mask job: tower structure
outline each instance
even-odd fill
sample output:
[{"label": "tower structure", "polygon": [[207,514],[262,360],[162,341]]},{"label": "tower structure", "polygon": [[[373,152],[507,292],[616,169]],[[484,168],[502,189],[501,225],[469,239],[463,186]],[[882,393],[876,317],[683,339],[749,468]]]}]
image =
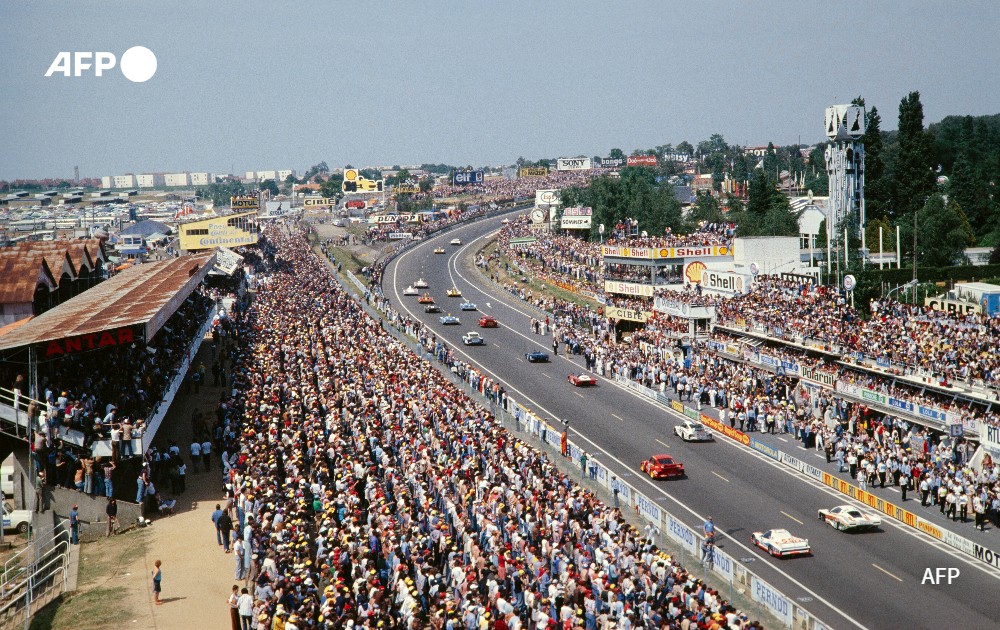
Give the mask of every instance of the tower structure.
[{"label": "tower structure", "polygon": [[862,235],[866,224],[864,190],[864,145],[861,139],[866,129],[866,109],[861,105],[834,105],[826,109],[825,116],[826,135],[832,143],[825,149],[825,161],[829,184],[829,214],[827,222],[827,235],[829,240],[835,240],[846,219],[853,216],[856,220],[856,230]]}]

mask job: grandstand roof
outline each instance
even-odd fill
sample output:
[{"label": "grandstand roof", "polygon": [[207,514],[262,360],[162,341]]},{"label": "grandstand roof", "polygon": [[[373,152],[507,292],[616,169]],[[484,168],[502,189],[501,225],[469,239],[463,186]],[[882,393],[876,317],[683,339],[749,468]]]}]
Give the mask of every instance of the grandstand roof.
[{"label": "grandstand roof", "polygon": [[18,251],[12,250],[0,250],[0,304],[16,304],[33,302],[36,289],[39,284],[43,284],[51,291],[57,287],[58,280],[51,271],[44,257],[38,256],[25,257]]},{"label": "grandstand roof", "polygon": [[204,278],[214,265],[215,253],[188,256],[134,266],[114,277],[46,312],[0,338],[0,350],[4,350],[71,337],[96,333],[123,327],[141,325],[145,328],[144,338],[149,341]]}]

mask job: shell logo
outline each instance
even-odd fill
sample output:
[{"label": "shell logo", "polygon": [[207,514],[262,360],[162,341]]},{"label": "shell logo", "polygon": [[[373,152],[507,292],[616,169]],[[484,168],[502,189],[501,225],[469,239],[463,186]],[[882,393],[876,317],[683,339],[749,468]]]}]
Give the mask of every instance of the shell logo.
[{"label": "shell logo", "polygon": [[659,257],[664,258],[669,258],[670,256],[670,250],[666,248],[663,248],[659,250]]},{"label": "shell logo", "polygon": [[694,261],[685,267],[685,278],[692,283],[699,283],[702,279],[702,273],[708,268],[702,261]]},{"label": "shell logo", "polygon": [[724,256],[728,254],[730,249],[726,246],[719,246],[718,251],[720,256]]},{"label": "shell logo", "polygon": [[348,169],[344,171],[344,179],[347,181],[354,181],[358,179],[359,174],[357,170],[353,169]]},{"label": "shell logo", "polygon": [[622,256],[625,257],[629,257],[630,255],[630,249],[628,248],[623,248],[622,252]]}]

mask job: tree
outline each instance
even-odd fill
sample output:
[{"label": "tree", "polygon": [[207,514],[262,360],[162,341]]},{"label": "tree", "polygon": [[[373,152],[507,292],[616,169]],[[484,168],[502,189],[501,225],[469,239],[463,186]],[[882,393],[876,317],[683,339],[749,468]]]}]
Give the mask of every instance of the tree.
[{"label": "tree", "polygon": [[910,216],[921,209],[930,195],[935,191],[934,161],[931,152],[930,136],[923,126],[923,111],[919,93],[914,91],[902,99],[899,108],[898,150],[893,172],[892,203],[889,215],[895,218]]},{"label": "tree", "polygon": [[260,190],[265,191],[269,191],[272,196],[276,196],[280,193],[279,189],[276,183],[273,179],[268,179],[261,182],[260,186]]},{"label": "tree", "polygon": [[[893,252],[895,247],[894,236],[894,230],[886,218],[877,218],[868,220],[865,230],[866,236],[866,244],[870,252],[873,254],[880,252]],[[882,227],[882,241],[880,250],[879,237],[879,228]]]},{"label": "tree", "polygon": [[689,142],[685,140],[679,143],[676,148],[676,152],[680,154],[684,154],[688,155],[693,156],[695,152],[693,145]]},{"label": "tree", "polygon": [[331,172],[325,161],[321,161],[321,162],[310,167],[305,173],[303,177],[302,181],[309,181],[314,175],[321,174],[325,174]]},{"label": "tree", "polygon": [[339,197],[342,193],[342,189],[343,175],[334,175],[320,185],[319,193],[323,197],[331,198],[334,197]]},{"label": "tree", "polygon": [[[862,138],[865,155],[865,200],[866,216],[869,220],[883,218],[888,215],[890,199],[884,159],[884,148],[880,126],[881,118],[877,108],[873,106],[866,114],[866,131]],[[864,107],[865,103],[863,98],[859,96],[853,102]]]},{"label": "tree", "polygon": [[964,250],[974,242],[974,235],[962,209],[956,201],[951,199],[947,204],[941,195],[933,194],[917,213],[917,253],[918,263],[922,266],[934,266],[941,267],[962,264],[965,260]]},{"label": "tree", "polygon": [[965,212],[971,224],[977,227],[980,233],[985,233],[985,228],[990,226],[991,209],[988,196],[987,186],[979,171],[969,158],[967,149],[961,148],[952,168],[948,187],[949,197],[957,202]]},{"label": "tree", "polygon": [[750,182],[748,203],[744,211],[730,211],[730,216],[738,225],[738,236],[795,236],[799,234],[798,220],[801,213],[792,211],[787,197],[776,189],[774,181],[770,180],[762,170],[756,170]]},{"label": "tree", "polygon": [[718,199],[713,195],[707,192],[698,194],[694,205],[689,212],[687,218],[687,224],[688,231],[694,231],[703,222],[708,223],[723,222],[724,218]]},{"label": "tree", "polygon": [[626,157],[623,151],[619,148],[612,148],[609,153],[609,157],[612,159],[620,159]]}]

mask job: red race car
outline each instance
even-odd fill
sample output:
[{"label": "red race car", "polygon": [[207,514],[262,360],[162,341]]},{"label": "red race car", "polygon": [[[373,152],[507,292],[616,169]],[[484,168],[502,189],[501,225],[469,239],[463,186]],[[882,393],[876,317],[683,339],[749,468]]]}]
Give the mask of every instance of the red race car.
[{"label": "red race car", "polygon": [[671,456],[664,454],[655,455],[641,463],[640,469],[654,479],[672,478],[670,477],[680,478],[685,477],[684,465],[674,460]]},{"label": "red race car", "polygon": [[483,316],[478,323],[479,326],[485,328],[494,328],[498,327],[498,322],[494,317],[490,316]]},{"label": "red race car", "polygon": [[587,374],[570,374],[568,377],[568,381],[575,386],[580,387],[595,386],[597,383],[597,379]]}]

